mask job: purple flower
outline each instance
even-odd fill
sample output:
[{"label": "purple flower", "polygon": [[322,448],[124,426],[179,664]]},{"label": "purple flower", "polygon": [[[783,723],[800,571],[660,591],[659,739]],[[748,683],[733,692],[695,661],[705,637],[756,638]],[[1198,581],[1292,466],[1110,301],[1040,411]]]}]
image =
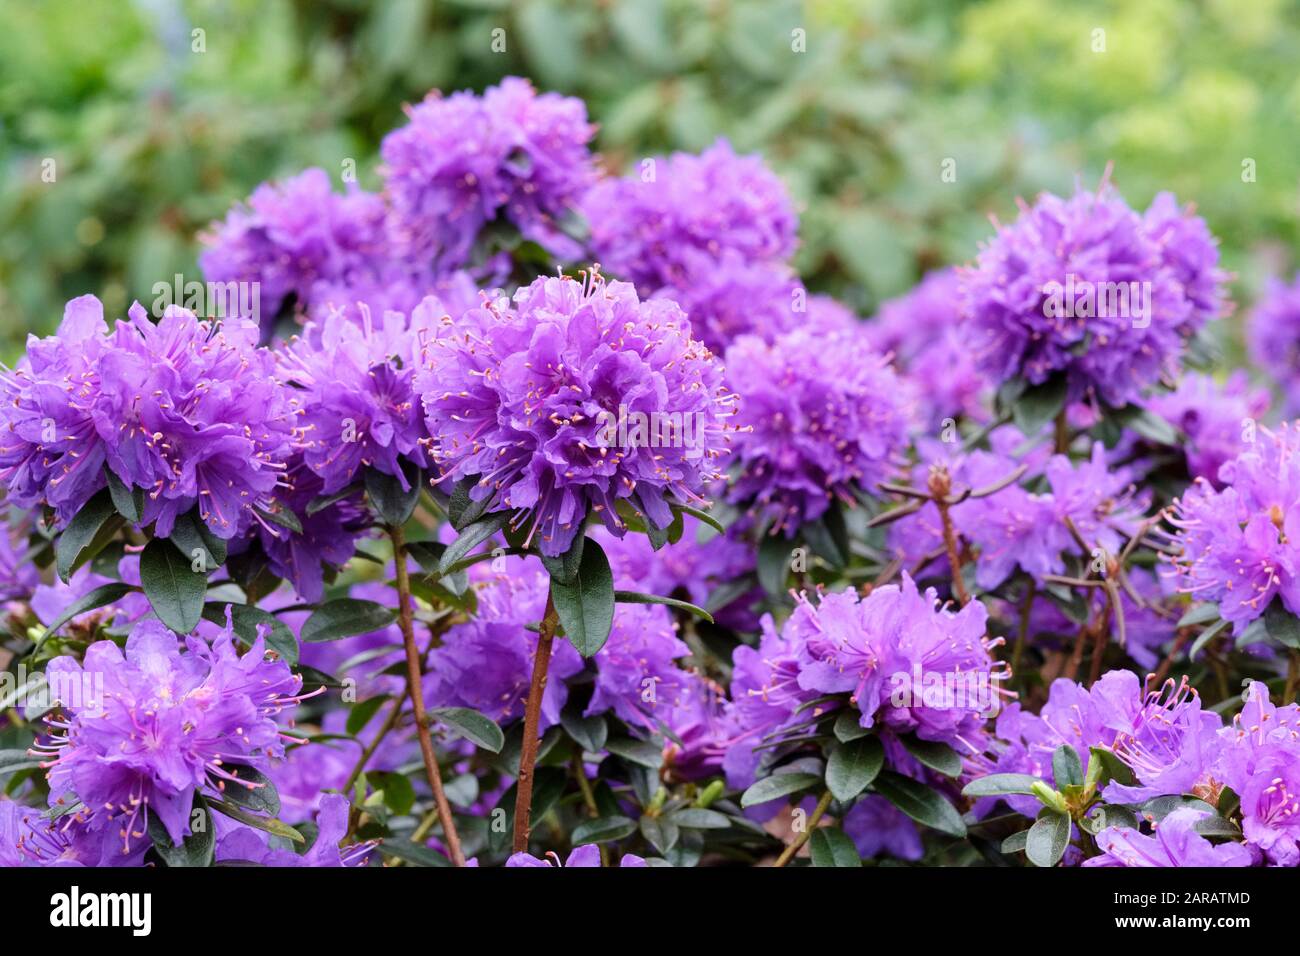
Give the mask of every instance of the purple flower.
[{"label": "purple flower", "polygon": [[427,299],[408,319],[403,314],[391,311],[374,318],[368,308],[362,307],[360,324],[337,311],[321,321],[309,323],[299,339],[280,355],[287,380],[301,389],[303,461],[323,479],[323,494],[333,494],[353,482],[364,465],[395,477],[405,491],[411,487],[402,465],[403,461],[425,468],[423,413],[413,383],[423,338],[433,335],[442,314],[437,300]]},{"label": "purple flower", "polygon": [[459,266],[468,259],[476,238],[486,226],[504,217],[527,239],[534,240],[560,258],[577,259],[581,248],[559,230],[558,225],[596,177],[588,145],[594,134],[582,101],[552,93],[538,95],[527,80],[509,76],[479,97],[467,91],[444,97],[436,91],[409,111],[410,123],[386,135],[381,146],[386,192],[392,205],[393,229],[400,247],[414,257],[433,256],[442,270]]},{"label": "purple flower", "polygon": [[143,842],[125,858],[114,834],[90,829],[84,824],[88,811],[84,809],[52,819],[40,810],[22,805],[0,796],[0,868],[27,867],[137,866],[150,844]]},{"label": "purple flower", "polygon": [[750,511],[755,518],[792,538],[799,526],[819,519],[835,499],[853,505],[853,488],[868,490],[893,475],[907,442],[909,410],[902,401],[899,381],[884,359],[873,351],[859,331],[822,335],[798,329],[768,343],[754,336],[742,337],[727,350],[728,383],[739,398],[733,476],[727,500]]},{"label": "purple flower", "polygon": [[618,606],[609,638],[595,656],[597,671],[594,692],[583,716],[589,717],[611,710],[626,724],[655,732],[662,717],[676,707],[692,689],[690,674],[674,662],[690,653],[690,648],[675,635],[677,629],[671,615],[663,605],[631,605]]},{"label": "purple flower", "polygon": [[1147,836],[1137,830],[1118,827],[1107,827],[1096,836],[1097,844],[1103,855],[1086,860],[1081,864],[1086,867],[1245,867],[1253,865],[1253,856],[1245,846],[1230,842],[1216,846],[1196,831],[1195,824],[1209,814],[1193,807],[1184,807],[1172,811],[1153,826],[1153,835]]},{"label": "purple flower", "polygon": [[[549,580],[534,561],[527,571],[503,575],[478,593],[478,613],[473,619],[452,626],[429,655],[425,683],[427,701],[430,707],[460,706],[478,710],[502,724],[523,716],[538,637],[525,627],[542,619]],[[568,641],[557,641],[554,648],[541,710],[541,730],[557,724],[568,695],[566,680],[583,669],[583,661]]]},{"label": "purple flower", "polygon": [[[599,850],[596,844],[587,844],[573,849],[562,865],[554,852],[548,852],[545,860],[524,852],[515,853],[507,860],[506,868],[597,867],[601,866]],[[630,854],[621,856],[620,867],[646,867],[648,863],[641,857]]]},{"label": "purple flower", "polygon": [[1294,704],[1278,707],[1270,703],[1267,686],[1253,681],[1247,690],[1243,708],[1230,725],[1220,732],[1221,751],[1213,775],[1217,784],[1230,787],[1239,795],[1243,832],[1247,843],[1260,849],[1272,865],[1300,866],[1300,707]]},{"label": "purple flower", "polygon": [[1252,361],[1267,372],[1281,387],[1285,398],[1285,410],[1289,416],[1300,412],[1300,272],[1290,284],[1276,277],[1269,280],[1248,321],[1246,330],[1247,342]]},{"label": "purple flower", "polygon": [[0,602],[29,600],[40,581],[38,568],[29,560],[24,560],[27,549],[25,540],[15,541],[15,530],[10,523],[4,509],[0,506]]},{"label": "purple flower", "polygon": [[373,268],[373,263],[387,255],[386,212],[382,197],[362,191],[353,184],[346,195],[333,193],[328,175],[320,168],[312,168],[279,183],[263,184],[254,191],[247,204],[236,207],[202,239],[206,246],[198,261],[208,283],[257,283],[257,302],[266,326],[275,318],[286,298],[293,295],[304,308],[314,300],[317,284],[353,281]]},{"label": "purple flower", "polygon": [[228,824],[223,820],[220,825],[227,830],[217,841],[215,859],[220,862],[237,861],[275,867],[350,867],[363,866],[374,845],[370,842],[352,844],[345,847],[341,845],[348,832],[349,802],[339,794],[325,794],[320,799],[320,808],[317,818],[318,833],[310,849],[301,855],[289,849],[272,848],[264,831],[242,824]]},{"label": "purple flower", "polygon": [[850,693],[864,729],[880,724],[898,733],[915,732],[919,738],[947,743],[968,754],[980,751],[971,739],[999,707],[999,683],[1007,676],[988,651],[993,644],[986,636],[987,610],[976,601],[955,612],[939,606],[933,588],[922,594],[905,571],[900,585],[884,585],[862,599],[854,590],[822,595],[816,606],[802,599],[784,628],[805,648],[807,661],[798,679],[802,688],[823,693]]},{"label": "purple flower", "polygon": [[971,347],[981,368],[995,383],[1021,377],[1036,386],[1058,373],[1065,375],[1071,400],[1096,398],[1115,408],[1134,400],[1163,374],[1174,374],[1186,340],[1221,310],[1223,274],[1217,269],[1217,248],[1202,222],[1177,209],[1171,196],[1161,195],[1143,217],[1132,211],[1105,181],[1096,193],[1081,190],[1068,200],[1046,193],[1031,207],[1023,206],[1017,223],[1001,227],[963,278],[964,309],[973,338]]},{"label": "purple flower", "polygon": [[798,219],[785,187],[758,156],[737,156],[725,140],[721,140],[699,155],[676,153],[666,159],[643,160],[639,177],[601,180],[584,198],[581,209],[590,226],[592,254],[613,274],[634,283],[644,295],[668,286],[683,288],[695,284],[706,262],[723,260],[729,250],[739,254],[732,262],[786,261],[795,249]]},{"label": "purple flower", "polygon": [[885,853],[898,859],[916,861],[923,857],[923,847],[921,837],[913,821],[882,796],[868,795],[861,799],[845,814],[842,824],[844,832],[853,842],[860,856],[869,859]]},{"label": "purple flower", "polygon": [[976,366],[961,325],[959,277],[955,269],[930,272],[912,291],[901,297],[882,303],[875,319],[867,324],[867,332],[874,346],[882,353],[892,355],[896,365],[914,387],[921,420],[932,428],[939,427],[945,418],[963,416],[978,419],[986,417],[982,400],[989,386]]},{"label": "purple flower", "polygon": [[1177,389],[1170,393],[1157,393],[1147,400],[1146,406],[1181,430],[1187,437],[1185,448],[1188,470],[1193,477],[1202,477],[1217,485],[1220,467],[1245,449],[1247,437],[1255,434],[1256,424],[1268,411],[1271,400],[1266,389],[1251,389],[1244,370],[1237,370],[1221,385],[1208,375],[1191,372],[1184,376]]},{"label": "purple flower", "polygon": [[123,856],[131,854],[134,841],[144,838],[146,812],[153,811],[176,844],[189,832],[190,811],[195,791],[214,792],[230,785],[243,786],[228,768],[235,764],[264,769],[270,759],[284,754],[276,716],[299,701],[300,681],[283,662],[266,660],[261,637],[242,658],[236,653],[230,627],[210,646],[193,636],[184,642],[189,652],[181,655],[175,635],[156,621],[144,621],[134,627],[123,651],[110,641],[91,643],[81,664],[71,657],[57,657],[47,666],[47,675],[59,692],[65,718],[48,721],[56,735],[47,741],[51,806],[77,798],[88,808],[87,826],[98,831],[108,828],[120,837]]},{"label": "purple flower", "polygon": [[661,529],[672,521],[671,503],[698,501],[706,485],[718,477],[715,461],[724,451],[731,399],[722,385],[722,370],[707,349],[691,338],[686,317],[671,300],[640,301],[630,284],[605,281],[594,273],[584,283],[568,278],[541,278],[515,294],[513,307],[503,301],[464,314],[453,333],[432,340],[415,386],[422,393],[435,458],[448,478],[476,478],[471,498],[491,501],[491,511],[511,510],[516,527],[528,522],[527,538],[549,555],[564,554],[591,509],[616,536],[627,529],[615,506],[622,501]]},{"label": "purple flower", "polygon": [[1300,556],[1295,547],[1300,538],[1300,456],[1297,452],[1297,432],[1285,424],[1277,432],[1260,427],[1253,443],[1219,469],[1219,480],[1226,486],[1217,491],[1208,481],[1198,478],[1177,504],[1177,517],[1171,520],[1178,530],[1175,542],[1181,553],[1172,562],[1180,589],[1196,596],[1198,600],[1218,602],[1221,617],[1233,623],[1236,635],[1263,614],[1276,595],[1290,612],[1300,614]]}]

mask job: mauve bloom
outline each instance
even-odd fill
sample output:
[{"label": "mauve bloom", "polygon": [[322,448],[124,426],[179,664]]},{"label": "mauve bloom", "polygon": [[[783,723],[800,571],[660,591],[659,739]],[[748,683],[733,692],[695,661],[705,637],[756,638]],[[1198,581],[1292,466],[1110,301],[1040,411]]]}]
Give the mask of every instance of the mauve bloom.
[{"label": "mauve bloom", "polygon": [[706,262],[722,260],[730,249],[744,262],[777,262],[787,260],[795,249],[798,218],[785,187],[758,156],[737,156],[727,141],[722,140],[698,155],[684,153],[642,162],[640,176],[602,180],[591,189],[582,202],[582,211],[589,224],[592,255],[614,275],[632,282],[646,295],[668,286],[683,288],[693,284]]},{"label": "mauve bloom", "polygon": [[0,370],[0,479],[10,503],[24,509],[46,504],[53,508],[60,523],[68,522],[94,493],[104,487],[105,444],[91,410],[99,391],[98,359],[106,347],[102,304],[92,295],[68,301],[61,324],[53,337],[28,336],[26,354],[13,369]]},{"label": "mauve bloom", "polygon": [[132,630],[124,652],[110,640],[90,644],[81,663],[68,656],[53,659],[46,672],[68,683],[56,686],[82,688],[81,700],[61,700],[64,717],[48,723],[58,735],[45,740],[43,753],[49,756],[50,805],[65,803],[74,795],[86,805],[87,826],[99,831],[107,827],[120,838],[124,856],[145,836],[145,814],[152,810],[177,845],[189,831],[190,811],[195,791],[217,792],[229,785],[242,786],[226,767],[244,765],[262,769],[285,752],[275,717],[300,701],[301,680],[281,661],[267,660],[260,636],[242,657],[237,654],[229,627],[211,646],[192,636],[183,643],[189,652],[182,655],[176,636],[156,621],[143,621]]},{"label": "mauve bloom", "polygon": [[1235,370],[1222,385],[1206,374],[1188,372],[1173,392],[1155,394],[1145,402],[1146,407],[1180,429],[1188,437],[1184,446],[1188,470],[1192,477],[1202,477],[1217,485],[1219,467],[1245,449],[1259,421],[1270,409],[1270,396],[1265,388],[1252,388],[1244,370]]},{"label": "mauve bloom", "polygon": [[227,830],[217,841],[214,858],[219,862],[237,861],[273,867],[350,867],[363,866],[374,845],[370,842],[341,846],[348,833],[349,804],[347,798],[337,794],[323,794],[320,799],[320,807],[316,820],[318,830],[316,838],[310,849],[301,854],[289,849],[270,847],[265,831],[239,823],[229,824],[223,820],[220,827]]},{"label": "mauve bloom", "polygon": [[875,795],[867,795],[858,801],[845,815],[842,821],[843,830],[852,841],[860,856],[869,859],[883,853],[902,860],[917,861],[923,857],[923,844],[918,830],[913,821],[886,799]]},{"label": "mauve bloom", "polygon": [[608,639],[595,656],[596,677],[593,695],[583,715],[589,717],[611,710],[626,724],[655,733],[662,718],[680,703],[691,689],[691,674],[676,665],[676,660],[690,654],[690,649],[677,635],[677,627],[668,609],[661,605],[618,605]]},{"label": "mauve bloom", "polygon": [[923,739],[948,743],[966,754],[980,751],[973,740],[986,718],[998,710],[998,684],[1008,676],[988,651],[995,643],[986,636],[987,610],[977,601],[955,611],[939,606],[934,589],[921,593],[905,571],[900,584],[880,586],[863,598],[854,590],[823,594],[815,605],[803,598],[783,628],[805,652],[805,663],[797,679],[801,688],[827,694],[848,692],[860,713],[859,723],[866,729],[879,723],[898,733],[914,732]]},{"label": "mauve bloom", "polygon": [[771,522],[771,530],[793,537],[800,525],[819,519],[835,499],[851,506],[855,501],[851,489],[872,490],[876,483],[892,476],[907,445],[910,410],[903,400],[900,382],[883,357],[873,351],[859,330],[824,336],[808,330],[795,330],[768,343],[755,336],[742,337],[726,351],[727,381],[740,400],[736,423],[734,476],[727,493],[728,501],[747,510],[760,522]]},{"label": "mauve bloom", "polygon": [[305,309],[315,299],[317,283],[335,284],[350,281],[374,268],[374,262],[388,255],[384,198],[363,191],[351,184],[346,194],[333,193],[328,175],[320,168],[312,168],[278,183],[264,183],[253,192],[246,205],[238,205],[202,239],[206,247],[199,257],[200,267],[208,283],[256,283],[263,327],[267,329],[288,296],[293,295]]},{"label": "mauve bloom", "polygon": [[[1096,398],[1115,408],[1134,400],[1163,374],[1174,374],[1187,339],[1221,310],[1223,274],[1217,269],[1217,247],[1202,223],[1177,209],[1171,197],[1161,195],[1143,217],[1129,208],[1107,182],[1095,193],[1080,190],[1068,200],[1046,193],[1031,207],[1022,205],[1017,223],[1002,227],[981,251],[974,267],[963,274],[962,290],[972,348],[981,368],[996,383],[1020,377],[1037,386],[1059,372],[1065,376],[1071,400]],[[1126,301],[1109,293],[1120,289],[1128,296]]]},{"label": "mauve bloom", "polygon": [[[515,853],[507,861],[506,868],[597,867],[601,866],[599,850],[597,844],[587,844],[573,849],[562,865],[557,855],[549,852],[545,860],[524,852]],[[644,858],[631,854],[621,856],[620,867],[647,867]]]},{"label": "mauve bloom", "polygon": [[[440,644],[429,652],[425,678],[425,701],[432,707],[470,707],[503,724],[523,716],[538,635],[525,627],[542,619],[550,580],[534,561],[527,569],[510,575],[502,575],[478,592],[478,612],[473,619],[449,627]],[[555,643],[542,703],[540,726],[542,731],[557,723],[569,694],[565,681],[583,669],[583,661],[568,640]]]},{"label": "mauve bloom", "polygon": [[[54,623],[72,603],[114,579],[95,572],[88,563],[73,573],[66,584],[56,576],[48,583],[39,583],[32,592],[30,602],[32,612],[41,623],[48,626]],[[133,623],[152,611],[148,598],[140,591],[130,593],[107,605],[84,612],[61,626],[60,632],[66,633],[74,628],[90,634],[97,625],[123,625]],[[117,565],[117,580],[140,587],[139,558],[137,554],[122,556]]]},{"label": "mauve bloom", "polygon": [[1257,366],[1265,370],[1283,391],[1285,411],[1289,416],[1300,412],[1300,272],[1290,284],[1279,278],[1270,279],[1252,312],[1246,326],[1246,336],[1250,357]]},{"label": "mauve bloom", "polygon": [[940,426],[945,418],[964,416],[977,419],[985,417],[983,399],[989,388],[983,374],[977,369],[961,323],[960,278],[953,268],[928,273],[917,286],[905,295],[882,303],[875,318],[866,325],[867,335],[880,352],[891,355],[897,367],[914,388],[920,419],[933,428]]},{"label": "mauve bloom", "polygon": [[1243,830],[1247,843],[1260,849],[1273,866],[1300,866],[1300,707],[1294,704],[1278,707],[1271,703],[1266,684],[1252,681],[1245,695],[1245,705],[1230,725],[1220,732],[1221,751],[1213,775],[1216,784],[1229,786],[1239,795]]},{"label": "mauve bloom", "polygon": [[410,122],[386,135],[381,145],[385,190],[392,207],[392,229],[401,249],[413,257],[433,257],[442,271],[461,265],[469,258],[475,240],[486,226],[505,218],[523,235],[561,258],[576,259],[581,248],[558,229],[558,222],[572,209],[596,176],[588,145],[594,134],[582,100],[549,93],[538,95],[528,80],[509,76],[479,97],[465,90],[446,97],[436,91],[408,111]]},{"label": "mauve bloom", "polygon": [[1103,855],[1086,860],[1081,865],[1088,867],[1244,867],[1253,865],[1254,860],[1250,851],[1240,844],[1231,842],[1215,845],[1196,831],[1196,823],[1210,814],[1192,807],[1184,807],[1172,811],[1153,825],[1153,834],[1148,836],[1135,829],[1108,826],[1097,835],[1096,842]]},{"label": "mauve bloom", "polygon": [[138,866],[150,844],[142,842],[124,858],[115,834],[87,828],[83,812],[63,815],[53,820],[41,811],[0,796],[0,868],[33,867]]},{"label": "mauve bloom", "polygon": [[15,540],[15,530],[10,523],[4,509],[0,506],[0,602],[21,601],[29,599],[40,581],[39,570],[30,560],[24,560],[27,550],[26,539]]},{"label": "mauve bloom", "polygon": [[627,529],[615,506],[621,500],[662,529],[672,521],[671,503],[699,502],[706,485],[720,477],[715,460],[725,452],[731,397],[724,388],[722,370],[710,352],[691,337],[687,318],[671,300],[640,301],[631,285],[591,275],[581,282],[568,278],[541,278],[516,293],[513,305],[503,300],[465,313],[451,332],[432,339],[415,386],[423,396],[434,459],[443,466],[442,479],[476,478],[470,498],[491,501],[491,511],[510,510],[516,527],[528,524],[527,538],[550,556],[566,552],[590,510],[596,512],[610,532],[621,536]]},{"label": "mauve bloom", "polygon": [[1193,594],[1198,600],[1218,602],[1221,616],[1234,624],[1234,633],[1240,634],[1251,622],[1263,614],[1276,595],[1291,613],[1300,613],[1300,556],[1295,543],[1300,540],[1300,456],[1297,452],[1297,432],[1286,423],[1278,431],[1258,427],[1254,441],[1219,469],[1219,480],[1226,486],[1217,491],[1208,481],[1198,478],[1177,503],[1175,544],[1181,551],[1171,562],[1181,590]]}]

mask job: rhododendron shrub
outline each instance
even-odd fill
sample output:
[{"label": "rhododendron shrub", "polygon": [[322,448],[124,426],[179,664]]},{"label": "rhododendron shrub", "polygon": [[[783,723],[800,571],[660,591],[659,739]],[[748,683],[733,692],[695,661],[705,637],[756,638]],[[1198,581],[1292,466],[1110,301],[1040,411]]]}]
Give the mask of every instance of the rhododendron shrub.
[{"label": "rhododendron shrub", "polygon": [[[726,142],[614,170],[592,151],[596,129],[583,102],[510,78],[484,91],[432,92],[383,140],[376,193],[312,169],[261,186],[202,235],[205,278],[257,289],[221,315],[177,307],[110,316],[92,295],[70,300],[58,329],[0,372],[0,598],[0,864],[7,866],[615,867],[944,865],[1293,867],[1300,855],[1300,439],[1249,370],[1206,367],[1206,330],[1231,310],[1215,239],[1206,223],[1168,193],[1134,208],[1107,172],[1097,188],[1030,199],[963,262],[933,270],[871,317],[805,287],[796,270],[799,209],[775,168]],[[1294,288],[1277,281],[1251,313],[1250,348],[1289,407],[1297,393]]]}]

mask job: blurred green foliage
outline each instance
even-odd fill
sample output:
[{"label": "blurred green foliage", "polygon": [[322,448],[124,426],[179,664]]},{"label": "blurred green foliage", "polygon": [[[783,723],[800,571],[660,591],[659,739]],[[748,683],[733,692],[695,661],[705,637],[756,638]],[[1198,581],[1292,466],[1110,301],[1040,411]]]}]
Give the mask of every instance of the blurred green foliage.
[{"label": "blurred green foliage", "polygon": [[[1223,241],[1227,263],[1250,289],[1266,271],[1290,269],[1300,212],[1300,79],[1293,69],[1300,33],[1295,4],[1281,0],[1083,0],[1066,4],[1051,0],[599,0],[385,0],[0,0],[0,357],[12,359],[28,331],[49,332],[68,297],[95,291],[115,314],[177,272],[195,276],[196,233],[261,181],[317,164],[337,175],[349,159],[372,189],[377,142],[428,89],[480,88],[511,72],[531,77],[537,86],[582,96],[600,127],[599,146],[612,169],[661,150],[702,148],[723,134],[744,150],[759,150],[783,176],[805,210],[799,266],[811,283],[867,311],[935,265],[968,260],[990,228],[987,216],[1015,217],[1015,197],[1095,183],[1113,159],[1115,182],[1134,206],[1166,188],[1195,203]],[[505,52],[493,52],[493,30],[504,29]]]}]

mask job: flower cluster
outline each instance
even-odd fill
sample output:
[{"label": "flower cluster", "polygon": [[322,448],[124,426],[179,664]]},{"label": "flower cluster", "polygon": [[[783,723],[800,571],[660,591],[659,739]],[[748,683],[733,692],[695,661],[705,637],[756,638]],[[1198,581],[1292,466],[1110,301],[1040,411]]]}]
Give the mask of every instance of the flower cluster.
[{"label": "flower cluster", "polygon": [[621,536],[627,525],[617,510],[623,502],[661,528],[672,520],[671,504],[698,501],[706,485],[718,477],[717,461],[725,452],[732,407],[719,364],[691,335],[689,324],[679,308],[667,299],[640,300],[632,286],[591,275],[584,282],[565,277],[541,279],[518,291],[512,303],[492,303],[463,315],[453,332],[432,340],[415,384],[423,398],[429,433],[436,437],[432,451],[446,478],[474,478],[473,500],[491,502],[490,510],[509,510],[546,555],[564,554],[589,512],[595,512],[611,532]]},{"label": "flower cluster", "polygon": [[178,518],[194,507],[211,532],[224,540],[235,537],[257,519],[256,508],[269,508],[286,462],[298,444],[297,403],[275,374],[273,355],[257,346],[257,329],[237,319],[216,325],[172,306],[155,326],[137,303],[128,319],[109,332],[99,300],[86,295],[70,302],[56,336],[30,342],[27,357],[2,379],[4,393],[0,474],[14,503],[26,507],[47,503],[65,523],[106,483],[104,465],[124,487],[144,492],[142,525],[156,523],[156,534],[167,537]]},{"label": "flower cluster", "polygon": [[1098,400],[1116,408],[1136,399],[1163,375],[1172,375],[1188,339],[1224,308],[1217,248],[1204,222],[1178,209],[1172,197],[1162,193],[1142,216],[1133,211],[1105,181],[1096,193],[1080,190],[1068,200],[1046,193],[1031,207],[1023,207],[1016,223],[1000,228],[962,279],[963,306],[973,351],[982,370],[997,384],[1019,377],[1034,385],[1063,374],[1072,399]]}]

